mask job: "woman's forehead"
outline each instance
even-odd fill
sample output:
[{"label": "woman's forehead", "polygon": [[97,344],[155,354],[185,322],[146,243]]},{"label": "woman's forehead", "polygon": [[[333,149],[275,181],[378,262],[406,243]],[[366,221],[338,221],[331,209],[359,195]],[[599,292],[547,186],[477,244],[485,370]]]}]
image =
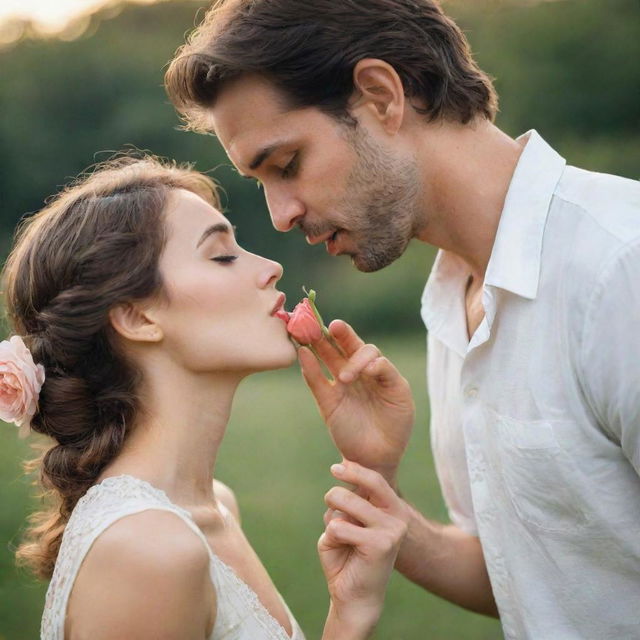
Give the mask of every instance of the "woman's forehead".
[{"label": "woman's forehead", "polygon": [[183,189],[178,189],[172,192],[166,209],[166,217],[167,225],[170,235],[189,235],[208,225],[220,223],[224,223],[230,226],[226,217],[200,196],[190,191]]}]

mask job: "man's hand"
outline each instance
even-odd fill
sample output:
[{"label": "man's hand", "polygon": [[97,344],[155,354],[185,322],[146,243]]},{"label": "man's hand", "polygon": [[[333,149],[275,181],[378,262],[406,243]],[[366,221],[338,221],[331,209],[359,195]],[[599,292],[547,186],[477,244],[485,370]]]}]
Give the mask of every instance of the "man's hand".
[{"label": "man's hand", "polygon": [[398,464],[406,448],[413,425],[415,410],[410,388],[408,383],[374,345],[364,343],[347,323],[337,320],[330,324],[329,331],[339,350],[324,337],[311,345],[334,379],[327,379],[320,364],[309,348],[303,347],[299,349],[299,358],[304,378],[314,396],[320,412],[337,447],[345,458],[377,471],[395,488]]},{"label": "man's hand", "polygon": [[326,494],[325,501],[329,509],[325,515],[325,530],[318,542],[318,550],[332,601],[322,640],[359,640],[369,637],[381,614],[387,586],[399,548],[407,533],[410,509],[395,493],[381,475],[346,459],[342,465],[333,465],[332,472],[335,477],[354,486],[358,493],[342,486],[335,486]]}]

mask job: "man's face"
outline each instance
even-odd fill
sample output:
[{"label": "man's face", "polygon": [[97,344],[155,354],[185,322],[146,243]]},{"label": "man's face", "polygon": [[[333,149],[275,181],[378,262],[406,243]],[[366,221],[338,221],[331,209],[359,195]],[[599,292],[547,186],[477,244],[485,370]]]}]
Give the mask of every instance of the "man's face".
[{"label": "man's face", "polygon": [[299,226],[310,244],[325,242],[328,252],[333,255],[347,254],[360,271],[375,271],[388,265],[401,255],[418,230],[418,188],[417,169],[412,158],[385,147],[361,124],[342,123],[314,108],[290,110],[285,105],[280,93],[269,83],[257,77],[245,77],[231,84],[223,90],[212,111],[213,128],[234,165],[242,175],[259,180],[263,187],[274,227],[283,232]]}]

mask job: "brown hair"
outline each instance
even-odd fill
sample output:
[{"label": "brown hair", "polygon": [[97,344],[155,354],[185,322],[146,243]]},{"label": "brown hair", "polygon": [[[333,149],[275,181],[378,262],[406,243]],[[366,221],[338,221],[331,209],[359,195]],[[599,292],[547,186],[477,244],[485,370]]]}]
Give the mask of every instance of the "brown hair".
[{"label": "brown hair", "polygon": [[436,0],[315,0],[311,2],[296,0],[217,0],[200,25],[177,52],[164,77],[168,95],[191,129],[207,131],[207,112],[225,84],[244,75],[258,74],[267,78],[282,92],[293,108],[313,106],[340,119],[346,117],[348,101],[354,90],[352,74],[357,61],[368,57],[381,59],[393,66],[401,78],[406,95],[423,103],[413,107],[431,120],[444,118],[467,123],[478,114],[493,121],[497,108],[497,98],[490,79],[473,60],[467,40],[454,22],[446,16]]},{"label": "brown hair", "polygon": [[45,208],[19,225],[13,249],[3,270],[6,309],[15,333],[22,335],[36,362],[44,365],[46,378],[39,397],[39,407],[31,423],[33,430],[54,440],[40,456],[26,464],[28,470],[39,469],[39,479],[48,507],[30,517],[31,527],[16,554],[19,564],[28,566],[39,578],[51,577],[67,521],[78,500],[95,481],[103,469],[119,453],[140,403],[136,394],[141,374],[124,356],[108,317],[110,309],[120,303],[162,295],[163,289],[158,263],[165,241],[164,210],[171,190],[188,189],[217,206],[215,187],[209,177],[146,155],[142,158],[122,157],[106,162],[59,193]]}]

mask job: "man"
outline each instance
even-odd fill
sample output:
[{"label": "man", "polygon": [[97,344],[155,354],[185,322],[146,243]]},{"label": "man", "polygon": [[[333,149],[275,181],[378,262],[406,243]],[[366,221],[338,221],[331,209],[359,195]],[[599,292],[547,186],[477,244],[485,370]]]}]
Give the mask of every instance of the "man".
[{"label": "man", "polygon": [[[169,95],[192,128],[215,132],[239,172],[262,182],[274,226],[284,232],[298,226],[312,244],[324,242],[332,255],[349,254],[358,270],[375,271],[398,259],[413,238],[441,249],[423,295],[422,315],[429,332],[428,367],[433,453],[452,525],[432,523],[415,511],[396,568],[424,588],[475,611],[499,614],[507,638],[633,638],[640,634],[640,342],[636,335],[640,322],[640,187],[637,182],[571,168],[534,130],[514,140],[493,125],[497,100],[489,79],[475,64],[462,33],[433,0],[250,0],[219,2],[172,62],[166,77]],[[376,466],[373,453],[363,446],[359,454],[361,464]],[[393,482],[401,451],[384,473]]]}]

